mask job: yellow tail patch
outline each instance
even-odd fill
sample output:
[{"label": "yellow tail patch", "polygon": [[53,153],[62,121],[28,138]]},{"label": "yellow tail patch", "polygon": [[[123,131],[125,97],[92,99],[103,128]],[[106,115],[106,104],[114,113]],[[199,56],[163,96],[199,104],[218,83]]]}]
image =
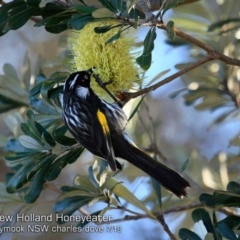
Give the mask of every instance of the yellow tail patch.
[{"label": "yellow tail patch", "polygon": [[103,129],[103,131],[105,135],[109,134],[110,131],[109,128],[108,124],[107,119],[104,113],[102,113],[98,108],[97,115],[98,119]]}]

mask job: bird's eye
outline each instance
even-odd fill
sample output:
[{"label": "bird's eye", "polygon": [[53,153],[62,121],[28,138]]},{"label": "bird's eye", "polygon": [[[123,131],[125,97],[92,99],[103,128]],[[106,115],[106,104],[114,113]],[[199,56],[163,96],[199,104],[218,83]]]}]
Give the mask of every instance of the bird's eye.
[{"label": "bird's eye", "polygon": [[83,76],[86,78],[84,79],[88,79],[88,75]]}]

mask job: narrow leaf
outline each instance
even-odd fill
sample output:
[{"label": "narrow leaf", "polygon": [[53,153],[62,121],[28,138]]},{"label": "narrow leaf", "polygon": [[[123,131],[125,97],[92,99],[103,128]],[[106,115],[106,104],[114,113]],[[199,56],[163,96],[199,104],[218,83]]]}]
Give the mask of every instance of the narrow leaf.
[{"label": "narrow leaf", "polygon": [[202,240],[198,235],[188,229],[184,228],[180,229],[178,234],[179,234],[180,239],[185,240]]},{"label": "narrow leaf", "polygon": [[167,24],[167,28],[166,31],[168,36],[170,40],[174,40],[175,36],[176,36],[175,31],[174,22],[173,21],[169,21]]}]

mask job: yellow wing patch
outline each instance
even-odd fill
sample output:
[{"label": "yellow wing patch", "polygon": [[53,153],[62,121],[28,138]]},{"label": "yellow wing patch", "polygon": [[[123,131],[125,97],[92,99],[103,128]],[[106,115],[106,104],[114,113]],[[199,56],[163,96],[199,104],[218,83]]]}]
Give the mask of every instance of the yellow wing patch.
[{"label": "yellow wing patch", "polygon": [[108,135],[110,132],[108,124],[107,119],[104,113],[102,113],[98,108],[97,115],[98,119],[102,127],[103,131],[105,135]]}]

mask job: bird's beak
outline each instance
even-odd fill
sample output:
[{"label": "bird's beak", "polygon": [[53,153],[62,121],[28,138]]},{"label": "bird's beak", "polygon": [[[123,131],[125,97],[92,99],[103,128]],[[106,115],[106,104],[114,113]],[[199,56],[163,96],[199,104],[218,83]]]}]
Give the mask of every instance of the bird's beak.
[{"label": "bird's beak", "polygon": [[95,70],[95,67],[93,67],[87,70],[87,71],[90,75],[94,72],[92,71]]}]

